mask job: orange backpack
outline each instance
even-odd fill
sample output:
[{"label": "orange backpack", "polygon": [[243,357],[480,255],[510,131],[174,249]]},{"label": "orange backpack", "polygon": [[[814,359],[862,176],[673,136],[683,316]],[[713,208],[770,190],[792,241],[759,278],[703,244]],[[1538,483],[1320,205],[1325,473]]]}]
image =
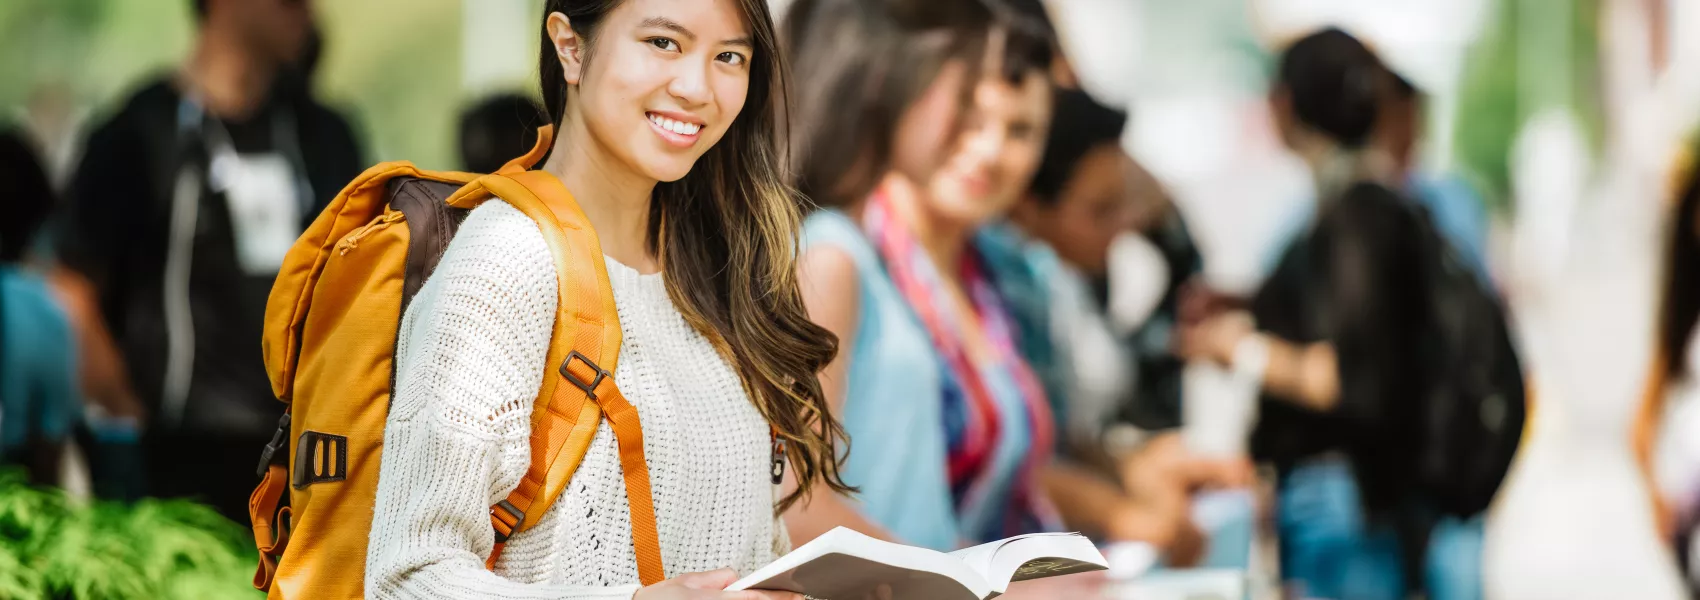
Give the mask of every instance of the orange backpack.
[{"label": "orange backpack", "polygon": [[425,171],[403,161],[372,166],[344,189],[289,250],[268,301],[263,354],[275,394],[288,406],[258,468],[263,479],[250,499],[250,517],[261,561],[253,584],[273,598],[361,598],[363,593],[368,538],[374,512],[384,431],[394,378],[394,356],[400,321],[412,296],[420,290],[468,210],[496,196],[536,221],[554,258],[560,293],[547,362],[559,368],[543,376],[531,420],[531,464],[517,488],[489,511],[497,543],[487,563],[493,567],[507,537],[533,526],[571,479],[604,416],[616,435],[630,504],[633,542],[642,584],[651,586],[664,576],[638,414],[617,389],[612,376],[622,336],[598,240],[583,212],[560,182],[548,173],[528,170],[551,145],[552,130],[544,126],[534,149],[490,175]]}]

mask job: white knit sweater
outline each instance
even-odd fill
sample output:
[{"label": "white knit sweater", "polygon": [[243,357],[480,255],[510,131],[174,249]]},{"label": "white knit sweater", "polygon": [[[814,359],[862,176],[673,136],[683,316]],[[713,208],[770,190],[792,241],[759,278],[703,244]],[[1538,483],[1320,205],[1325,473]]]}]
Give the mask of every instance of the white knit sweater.
[{"label": "white knit sweater", "polygon": [[[510,538],[493,573],[483,565],[495,542],[488,508],[514,490],[529,464],[529,415],[542,378],[553,371],[544,363],[557,305],[557,285],[552,258],[535,223],[505,202],[492,201],[472,211],[405,315],[398,351],[396,393],[388,416],[365,581],[367,598],[630,598],[639,586],[617,441],[605,420],[568,488],[533,528]],[[746,396],[736,373],[682,317],[670,301],[660,275],[644,275],[609,259],[607,265],[624,339],[614,381],[640,413],[666,576],[730,567],[747,574],[773,560],[789,545],[773,511],[768,425]]]}]

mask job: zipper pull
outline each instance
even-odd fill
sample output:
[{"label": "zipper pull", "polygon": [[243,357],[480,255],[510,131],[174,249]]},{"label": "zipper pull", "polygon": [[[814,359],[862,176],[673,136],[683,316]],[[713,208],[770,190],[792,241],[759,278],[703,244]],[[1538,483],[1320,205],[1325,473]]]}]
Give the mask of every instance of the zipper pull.
[{"label": "zipper pull", "polygon": [[356,249],[360,240],[369,235],[388,226],[400,221],[405,217],[405,213],[398,211],[386,209],[385,213],[378,219],[355,230],[337,243],[336,248],[339,256],[345,255],[350,251]]},{"label": "zipper pull", "polygon": [[785,441],[774,434],[773,440],[771,464],[771,480],[773,485],[780,485],[783,480],[786,459]]}]

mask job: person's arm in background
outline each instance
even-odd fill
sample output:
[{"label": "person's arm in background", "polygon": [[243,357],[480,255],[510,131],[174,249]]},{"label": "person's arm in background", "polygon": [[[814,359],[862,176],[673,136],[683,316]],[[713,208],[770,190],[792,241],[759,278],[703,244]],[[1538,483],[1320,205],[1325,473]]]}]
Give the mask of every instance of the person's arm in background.
[{"label": "person's arm in background", "polygon": [[1265,334],[1253,334],[1250,317],[1242,314],[1215,317],[1186,334],[1187,344],[1198,358],[1213,359],[1248,375],[1260,371],[1265,393],[1276,400],[1336,416],[1346,424],[1342,448],[1354,461],[1362,498],[1368,507],[1387,507],[1405,496],[1407,467],[1420,447],[1419,431],[1423,370],[1420,353],[1427,298],[1421,287],[1421,232],[1400,199],[1376,188],[1358,187],[1318,221],[1316,247],[1327,253],[1328,285],[1323,291],[1332,331],[1326,342],[1303,344]]},{"label": "person's arm in background", "polygon": [[[72,327],[61,311],[56,313],[51,306],[44,304],[31,327],[40,333],[39,344],[30,350],[37,360],[32,376],[35,393],[32,400],[38,403],[31,412],[30,460],[28,466],[33,481],[39,484],[59,485],[62,464],[73,427],[79,418],[81,405],[76,385],[78,348]],[[43,298],[50,303],[53,298]]]},{"label": "person's arm in background", "polygon": [[1144,541],[1162,550],[1171,565],[1190,566],[1202,559],[1206,548],[1203,534],[1192,522],[1189,514],[1190,504],[1184,493],[1179,496],[1150,496],[1148,500],[1137,499],[1097,473],[1062,462],[1056,462],[1044,468],[1041,474],[1044,489],[1069,527],[1115,541]]},{"label": "person's arm in background", "polygon": [[83,395],[112,417],[142,420],[145,411],[131,386],[123,359],[100,311],[98,295],[88,280],[79,273],[61,265],[55,265],[46,274],[47,281],[59,304],[65,311],[75,338],[79,356],[78,369]]},{"label": "person's arm in background", "polygon": [[[841,415],[848,391],[848,373],[851,351],[857,341],[855,336],[860,320],[860,292],[854,260],[842,250],[824,245],[805,250],[799,261],[799,285],[811,320],[835,334],[838,339],[838,353],[820,375],[822,388],[833,411]],[[784,517],[793,545],[801,545],[840,525],[882,540],[897,541],[893,535],[861,514],[847,498],[825,485],[812,486],[809,495],[786,511]],[[786,469],[785,493],[795,490],[794,469]]]},{"label": "person's arm in background", "polygon": [[1328,307],[1336,320],[1332,339],[1320,343],[1298,343],[1256,331],[1249,313],[1234,312],[1211,317],[1182,335],[1182,354],[1244,369],[1247,363],[1259,363],[1264,391],[1276,398],[1320,412],[1335,412],[1366,426],[1356,430],[1369,437],[1390,424],[1389,408],[1403,405],[1398,399],[1416,394],[1423,295],[1416,274],[1416,239],[1408,214],[1395,204],[1399,198],[1360,198],[1347,197],[1329,217],[1332,245]]},{"label": "person's arm in background", "polygon": [[1327,412],[1334,409],[1339,400],[1339,369],[1334,344],[1330,342],[1298,343],[1257,331],[1251,316],[1243,311],[1233,311],[1208,318],[1187,331],[1181,342],[1181,353],[1190,358],[1209,360],[1232,367],[1236,365],[1235,354],[1250,343],[1264,347],[1260,352],[1266,356],[1260,375],[1262,390],[1271,396],[1317,412]]}]

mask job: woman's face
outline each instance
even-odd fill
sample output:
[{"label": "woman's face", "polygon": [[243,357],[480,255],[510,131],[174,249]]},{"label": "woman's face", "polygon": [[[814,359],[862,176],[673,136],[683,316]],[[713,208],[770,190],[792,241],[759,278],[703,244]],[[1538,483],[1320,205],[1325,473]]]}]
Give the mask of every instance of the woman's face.
[{"label": "woman's face", "polygon": [[744,17],[735,0],[626,0],[607,15],[596,36],[573,100],[591,135],[616,158],[647,178],[659,181],[675,181],[685,176],[699,158],[722,138],[743,109],[750,83],[754,43]]},{"label": "woman's face", "polygon": [[1043,205],[1036,200],[1024,204],[1015,213],[1023,227],[1052,246],[1061,258],[1093,276],[1102,276],[1107,273],[1109,251],[1112,241],[1118,236],[1136,228],[1139,204],[1161,202],[1160,198],[1145,195],[1162,193],[1153,186],[1144,186],[1133,160],[1116,144],[1103,144],[1092,149],[1081,157],[1051,206]]},{"label": "woman's face", "polygon": [[1050,84],[1042,72],[1030,72],[1015,85],[1000,77],[989,77],[978,83],[974,91],[974,103],[953,150],[927,184],[927,207],[935,218],[965,228],[974,228],[1005,213],[1027,188],[1042,156],[1052,105]]},{"label": "woman's face", "polygon": [[938,74],[921,95],[904,112],[897,122],[892,142],[891,169],[914,181],[926,181],[935,173],[948,150],[967,98],[963,91],[969,67],[961,61],[954,60],[943,64]]}]

